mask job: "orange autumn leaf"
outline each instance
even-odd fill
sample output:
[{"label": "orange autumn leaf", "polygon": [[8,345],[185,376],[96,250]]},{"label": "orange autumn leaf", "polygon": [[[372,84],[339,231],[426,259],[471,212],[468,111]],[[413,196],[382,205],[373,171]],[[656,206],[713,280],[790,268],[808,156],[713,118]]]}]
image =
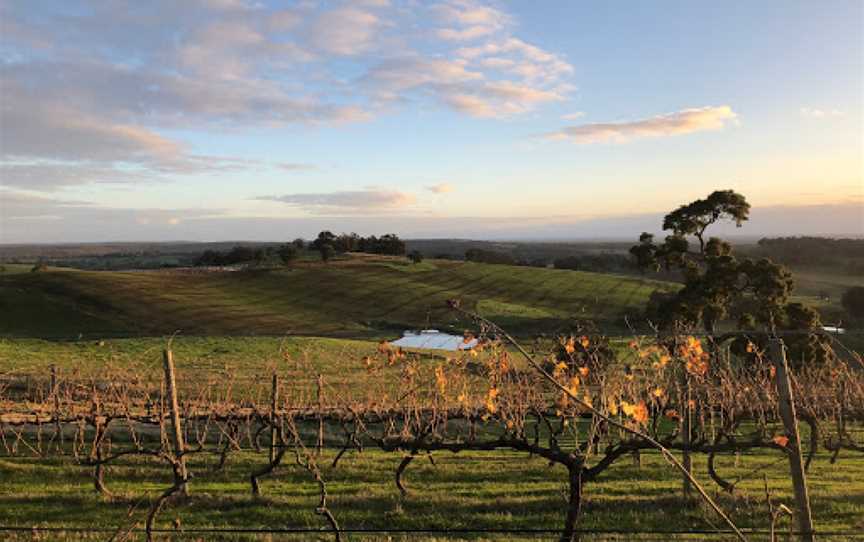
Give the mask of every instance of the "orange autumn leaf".
[{"label": "orange autumn leaf", "polygon": [[649,413],[646,404],[641,400],[634,408],[633,416],[632,416],[634,420],[642,424],[647,423]]},{"label": "orange autumn leaf", "polygon": [[487,395],[485,405],[487,409],[490,413],[494,413],[497,411],[497,407],[496,400],[499,393],[498,389],[494,387],[489,389]]},{"label": "orange autumn leaf", "polygon": [[575,396],[578,392],[580,385],[580,381],[578,376],[572,376],[569,383],[567,387],[567,391],[571,394]]},{"label": "orange autumn leaf", "polygon": [[621,410],[624,414],[624,415],[632,417],[635,411],[635,405],[632,404],[626,401],[622,400],[620,403]]},{"label": "orange autumn leaf", "polygon": [[567,364],[563,362],[558,362],[555,366],[553,370],[553,376],[557,378],[561,376],[566,370],[567,368]]},{"label": "orange autumn leaf", "polygon": [[787,437],[783,435],[779,435],[777,436],[776,436],[772,439],[775,444],[779,446],[784,448],[788,445],[789,441],[788,437]]},{"label": "orange autumn leaf", "polygon": [[446,387],[447,381],[446,377],[444,373],[443,367],[439,366],[435,368],[435,375],[436,385],[438,389],[439,394],[444,395],[446,391]]},{"label": "orange autumn leaf", "polygon": [[589,372],[589,369],[590,368],[582,366],[584,367],[580,367],[579,370],[580,375],[584,378],[588,376]]}]

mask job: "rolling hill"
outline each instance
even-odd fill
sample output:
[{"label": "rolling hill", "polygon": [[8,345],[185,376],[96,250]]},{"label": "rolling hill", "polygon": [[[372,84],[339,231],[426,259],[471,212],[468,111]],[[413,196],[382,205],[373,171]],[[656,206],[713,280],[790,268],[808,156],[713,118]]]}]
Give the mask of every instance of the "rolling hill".
[{"label": "rolling hill", "polygon": [[54,338],[85,336],[142,336],[168,334],[178,330],[191,335],[271,335],[286,334],[356,337],[390,336],[404,328],[429,325],[460,330],[467,326],[446,309],[445,299],[455,298],[521,335],[552,332],[576,318],[595,321],[606,329],[625,329],[624,316],[638,317],[651,291],[673,288],[671,284],[646,279],[572,271],[433,260],[414,265],[401,258],[356,256],[327,264],[302,262],[291,268],[226,272],[183,270],[104,272],[53,269],[32,273],[6,273],[0,276],[0,335]]}]

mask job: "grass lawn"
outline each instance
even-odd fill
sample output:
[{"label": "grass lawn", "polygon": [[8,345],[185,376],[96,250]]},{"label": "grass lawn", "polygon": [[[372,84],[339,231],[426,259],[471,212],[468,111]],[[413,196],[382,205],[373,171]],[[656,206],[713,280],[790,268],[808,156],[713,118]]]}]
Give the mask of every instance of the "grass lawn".
[{"label": "grass lawn", "polygon": [[[328,486],[329,506],[344,529],[559,529],[564,519],[566,475],[560,467],[549,468],[543,460],[508,451],[435,454],[435,465],[420,457],[408,468],[404,479],[410,495],[402,501],[392,479],[402,455],[371,450],[347,455],[335,469],[329,466],[335,450],[325,450],[320,461]],[[108,470],[105,480],[115,497],[106,499],[95,494],[85,468],[75,465],[69,456],[44,459],[4,457],[0,459],[0,477],[5,481],[0,497],[0,524],[21,526],[112,527],[126,523],[127,509],[144,496],[152,496],[170,484],[170,473],[163,465],[138,459],[123,460]],[[260,464],[263,456],[245,453],[232,456],[224,470],[214,471],[215,458],[198,458],[191,465],[195,475],[189,500],[168,506],[160,517],[160,527],[170,528],[176,517],[184,528],[324,528],[323,519],[313,513],[317,502],[317,487],[307,473],[289,461],[263,482],[263,497],[252,498],[247,480],[250,470]],[[620,461],[595,482],[586,486],[581,528],[630,531],[711,530],[719,521],[698,503],[687,503],[680,495],[680,479],[656,453],[644,453],[641,467],[634,466],[629,457]],[[814,461],[809,474],[815,524],[821,531],[864,531],[864,458],[845,457],[832,466],[825,454]],[[764,464],[774,502],[793,506],[787,465],[777,453],[742,454],[737,467],[731,455],[718,459],[718,470],[730,480]],[[741,481],[737,496],[716,495],[741,528],[767,528],[762,473]],[[515,534],[462,533],[454,539],[510,540]],[[209,533],[204,540],[282,540],[290,537],[217,536]],[[694,470],[715,495],[719,493],[705,475],[705,456],[696,456]],[[354,535],[351,540],[372,540],[382,535]],[[292,539],[329,539],[306,534]],[[64,538],[53,532],[51,539],[79,539],[77,535]],[[621,535],[617,540],[638,539],[633,535]],[[132,518],[142,520],[144,511],[137,511]],[[852,536],[819,539],[851,540]],[[104,533],[92,539],[107,539]],[[31,540],[29,533],[20,540]]]}]

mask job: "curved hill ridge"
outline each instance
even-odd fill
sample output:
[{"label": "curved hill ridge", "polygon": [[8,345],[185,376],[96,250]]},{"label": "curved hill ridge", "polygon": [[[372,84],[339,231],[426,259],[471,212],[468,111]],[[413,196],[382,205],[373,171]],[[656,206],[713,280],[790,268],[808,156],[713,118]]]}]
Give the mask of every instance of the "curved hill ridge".
[{"label": "curved hill ridge", "polygon": [[674,288],[671,284],[639,278],[563,270],[431,260],[414,265],[401,258],[359,257],[325,264],[301,263],[292,268],[240,271],[185,270],[102,272],[52,269],[47,271],[0,276],[0,335],[52,338],[105,335],[159,335],[181,330],[185,334],[212,335],[272,335],[289,334],[358,337],[390,336],[397,330],[430,325],[444,329],[462,329],[470,324],[456,319],[446,308],[445,300],[455,298],[521,335],[555,331],[576,318],[623,330],[625,316],[637,319],[652,291]]}]

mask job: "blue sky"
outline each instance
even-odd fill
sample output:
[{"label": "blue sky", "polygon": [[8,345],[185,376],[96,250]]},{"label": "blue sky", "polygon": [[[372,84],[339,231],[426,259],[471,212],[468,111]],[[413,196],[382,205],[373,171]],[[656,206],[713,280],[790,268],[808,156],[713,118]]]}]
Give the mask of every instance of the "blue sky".
[{"label": "blue sky", "polygon": [[721,188],[735,188],[755,206],[746,234],[864,234],[864,4],[856,0],[824,2],[485,2],[480,0],[312,2],[210,0],[131,2],[5,2],[0,9],[0,242],[201,239],[277,239],[311,235],[323,227],[367,233],[394,231],[404,236],[575,238],[635,236],[668,210]]}]

